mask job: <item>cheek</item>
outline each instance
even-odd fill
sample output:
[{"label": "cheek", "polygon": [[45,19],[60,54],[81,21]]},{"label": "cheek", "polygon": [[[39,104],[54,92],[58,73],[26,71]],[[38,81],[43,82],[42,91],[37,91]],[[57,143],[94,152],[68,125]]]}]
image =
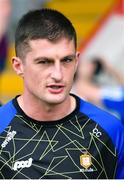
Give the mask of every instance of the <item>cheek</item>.
[{"label": "cheek", "polygon": [[39,88],[43,88],[46,84],[49,79],[49,77],[48,72],[41,70],[37,70],[39,71],[34,71],[29,75],[30,83],[32,83],[35,89],[39,87]]},{"label": "cheek", "polygon": [[37,83],[39,79],[39,73],[38,73],[35,71],[31,69],[27,69],[29,70],[24,71],[24,81],[27,83],[34,84],[34,87],[36,83]]},{"label": "cheek", "polygon": [[65,81],[68,77],[68,79],[70,82],[71,83],[74,78],[74,75],[76,71],[76,70],[73,66],[73,68],[68,69],[66,74],[65,77]]}]

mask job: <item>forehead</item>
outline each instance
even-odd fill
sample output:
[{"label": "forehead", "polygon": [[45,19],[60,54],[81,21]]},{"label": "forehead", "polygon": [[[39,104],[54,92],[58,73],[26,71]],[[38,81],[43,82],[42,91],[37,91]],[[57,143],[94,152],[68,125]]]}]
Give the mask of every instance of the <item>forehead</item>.
[{"label": "forehead", "polygon": [[41,56],[47,55],[47,56],[51,55],[60,54],[64,54],[66,55],[74,53],[76,51],[75,48],[74,40],[69,40],[65,38],[63,38],[55,42],[52,42],[46,39],[42,39],[32,40],[29,42],[29,47],[30,45],[31,51],[28,53],[35,53],[35,55],[43,55]]}]

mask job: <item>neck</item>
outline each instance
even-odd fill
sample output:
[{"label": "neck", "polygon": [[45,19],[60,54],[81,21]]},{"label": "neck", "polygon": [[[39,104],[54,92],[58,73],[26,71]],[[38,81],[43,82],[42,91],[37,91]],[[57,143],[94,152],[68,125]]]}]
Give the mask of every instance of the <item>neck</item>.
[{"label": "neck", "polygon": [[31,98],[29,99],[24,97],[26,96],[23,95],[17,98],[19,105],[21,108],[25,113],[27,115],[30,117],[39,121],[47,121],[58,120],[63,118],[69,114],[75,109],[76,105],[75,98],[71,96],[68,97],[65,101],[60,104],[54,105],[53,104],[51,105],[45,104],[40,101],[36,102],[31,100]]}]

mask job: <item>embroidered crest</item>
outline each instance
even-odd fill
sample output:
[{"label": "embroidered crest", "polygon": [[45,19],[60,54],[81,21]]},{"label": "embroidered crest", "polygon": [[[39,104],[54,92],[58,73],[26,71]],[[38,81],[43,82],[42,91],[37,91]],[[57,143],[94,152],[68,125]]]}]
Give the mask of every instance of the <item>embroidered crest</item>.
[{"label": "embroidered crest", "polygon": [[80,162],[81,166],[82,166],[86,169],[90,167],[92,163],[91,158],[92,157],[88,154],[82,154],[80,157]]}]

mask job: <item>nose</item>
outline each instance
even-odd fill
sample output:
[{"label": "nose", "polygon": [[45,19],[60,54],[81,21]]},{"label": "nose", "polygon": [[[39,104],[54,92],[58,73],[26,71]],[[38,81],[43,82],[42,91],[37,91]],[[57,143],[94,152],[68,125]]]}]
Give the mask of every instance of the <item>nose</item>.
[{"label": "nose", "polygon": [[56,81],[61,81],[63,76],[62,73],[62,68],[60,63],[55,63],[57,64],[54,64],[51,75],[51,78],[55,80]]}]

